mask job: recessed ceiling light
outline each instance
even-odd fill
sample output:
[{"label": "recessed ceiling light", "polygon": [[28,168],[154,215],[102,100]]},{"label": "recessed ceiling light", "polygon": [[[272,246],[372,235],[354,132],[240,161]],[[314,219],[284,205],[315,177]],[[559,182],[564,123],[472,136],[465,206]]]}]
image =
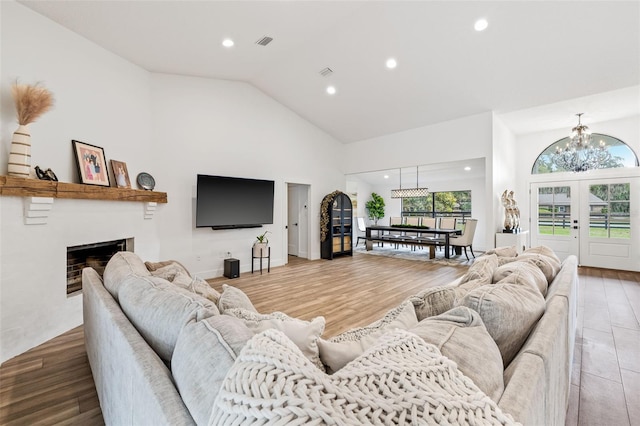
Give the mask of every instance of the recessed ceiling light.
[{"label": "recessed ceiling light", "polygon": [[233,47],[234,46],[234,42],[233,40],[229,38],[225,38],[222,42],[222,45],[227,48]]},{"label": "recessed ceiling light", "polygon": [[384,175],[385,180],[386,179],[389,179],[389,175]]},{"label": "recessed ceiling light", "polygon": [[476,21],[474,25],[474,29],[477,31],[481,31],[485,30],[488,26],[488,22],[486,19],[482,18]]},{"label": "recessed ceiling light", "polygon": [[465,167],[464,168],[465,171],[470,171],[471,169],[471,167],[467,166]]},{"label": "recessed ceiling light", "polygon": [[336,88],[333,86],[329,86],[326,88],[326,92],[330,95],[332,95],[336,94]]},{"label": "recessed ceiling light", "polygon": [[392,58],[388,58],[386,62],[386,67],[390,69],[393,69],[397,67],[397,63],[396,59]]}]

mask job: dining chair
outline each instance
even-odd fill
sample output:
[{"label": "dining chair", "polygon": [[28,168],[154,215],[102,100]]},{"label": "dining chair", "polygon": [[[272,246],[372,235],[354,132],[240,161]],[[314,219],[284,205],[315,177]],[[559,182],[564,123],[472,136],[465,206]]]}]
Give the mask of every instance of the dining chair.
[{"label": "dining chair", "polygon": [[359,242],[361,239],[365,240],[365,244],[366,242],[366,225],[363,217],[357,217],[357,224],[359,233],[358,233],[356,246],[358,246]]},{"label": "dining chair", "polygon": [[422,226],[425,226],[431,228],[436,228],[436,218],[432,217],[423,217],[422,220]]},{"label": "dining chair", "polygon": [[[397,231],[393,230],[388,232],[385,237],[390,240],[393,241],[396,246],[397,249],[399,241],[400,240],[402,239],[403,233],[401,230]],[[403,224],[403,217],[390,217],[390,226]]]},{"label": "dining chair", "polygon": [[[407,216],[405,219],[405,224],[408,225],[415,226],[419,226],[420,224],[420,217],[416,216]],[[419,238],[420,234],[417,232],[405,232],[404,237],[403,239],[410,243],[418,238]],[[415,245],[414,244],[413,249],[415,249]]]},{"label": "dining chair", "polygon": [[450,238],[450,245],[452,248],[457,247],[463,247],[464,249],[465,255],[469,261],[469,258],[467,252],[466,247],[469,247],[472,255],[475,259],[475,254],[473,253],[472,246],[474,236],[477,225],[478,219],[468,219],[465,223],[462,235],[453,237]]},{"label": "dining chair", "polygon": [[439,228],[442,229],[456,229],[456,226],[457,218],[453,217],[441,217],[440,219],[440,223]]}]

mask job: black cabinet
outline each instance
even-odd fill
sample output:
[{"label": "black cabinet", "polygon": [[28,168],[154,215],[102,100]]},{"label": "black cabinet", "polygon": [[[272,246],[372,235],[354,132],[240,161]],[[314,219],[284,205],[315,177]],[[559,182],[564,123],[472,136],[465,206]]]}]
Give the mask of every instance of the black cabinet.
[{"label": "black cabinet", "polygon": [[333,259],[334,256],[343,255],[352,255],[353,213],[351,200],[347,195],[338,191],[336,191],[324,197],[321,207],[321,257],[324,259]]}]

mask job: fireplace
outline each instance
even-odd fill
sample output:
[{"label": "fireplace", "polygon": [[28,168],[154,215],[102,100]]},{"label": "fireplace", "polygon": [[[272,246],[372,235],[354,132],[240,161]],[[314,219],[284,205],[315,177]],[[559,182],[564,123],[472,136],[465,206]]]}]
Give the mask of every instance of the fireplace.
[{"label": "fireplace", "polygon": [[67,247],[67,295],[73,295],[79,293],[82,289],[82,269],[86,267],[91,267],[97,271],[102,276],[106,265],[112,256],[119,251],[133,251],[133,238],[93,243],[76,246]]}]

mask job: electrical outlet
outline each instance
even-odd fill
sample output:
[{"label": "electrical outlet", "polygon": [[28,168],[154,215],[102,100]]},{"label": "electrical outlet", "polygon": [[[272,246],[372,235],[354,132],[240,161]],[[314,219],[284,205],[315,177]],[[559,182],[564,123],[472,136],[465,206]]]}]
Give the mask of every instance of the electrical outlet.
[{"label": "electrical outlet", "polygon": [[231,252],[226,252],[226,256],[227,258],[231,258],[232,256]]},{"label": "electrical outlet", "polygon": [[201,261],[201,256],[199,255],[197,256],[196,257],[196,261],[199,261],[197,262]]}]

